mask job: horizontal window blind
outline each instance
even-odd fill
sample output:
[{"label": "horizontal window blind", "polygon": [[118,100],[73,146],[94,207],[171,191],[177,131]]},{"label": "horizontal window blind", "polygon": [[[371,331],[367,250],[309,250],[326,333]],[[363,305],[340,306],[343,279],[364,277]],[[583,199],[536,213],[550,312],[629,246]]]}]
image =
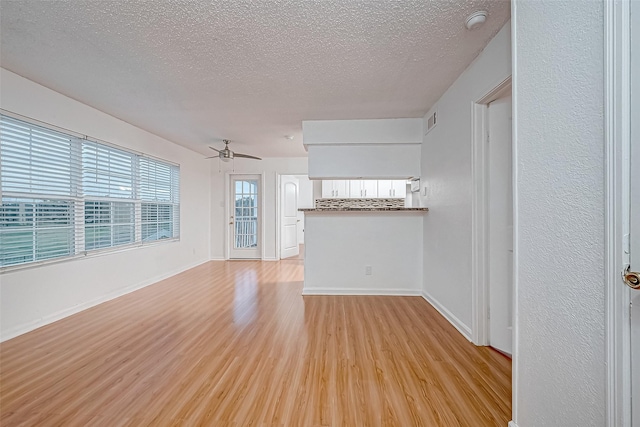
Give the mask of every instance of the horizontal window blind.
[{"label": "horizontal window blind", "polygon": [[74,202],[62,199],[32,199],[3,197],[0,215],[0,266],[11,265],[73,255],[75,246]]},{"label": "horizontal window blind", "polygon": [[76,250],[76,231],[75,227],[76,205],[76,193],[75,189],[79,175],[79,140],[75,137],[8,117],[3,115],[0,119],[0,192],[2,196],[2,206],[0,212],[0,266],[11,265],[73,255]]},{"label": "horizontal window blind", "polygon": [[175,165],[98,142],[80,138],[60,131],[20,120],[3,114],[0,119],[0,267],[4,267],[57,258],[76,256],[95,250],[171,238],[179,237],[179,167]]},{"label": "horizontal window blind", "polygon": [[82,184],[84,196],[93,196],[134,199],[135,177],[135,154],[90,141],[84,141],[82,147]]},{"label": "horizontal window blind", "polygon": [[97,201],[86,201],[84,210],[85,218],[85,249],[88,250],[116,246],[133,243],[135,239],[135,203],[121,202]]},{"label": "horizontal window blind", "polygon": [[180,214],[179,209],[179,167],[145,157],[141,157],[139,166],[140,172],[141,225],[141,239],[145,242],[175,237],[179,235]]}]

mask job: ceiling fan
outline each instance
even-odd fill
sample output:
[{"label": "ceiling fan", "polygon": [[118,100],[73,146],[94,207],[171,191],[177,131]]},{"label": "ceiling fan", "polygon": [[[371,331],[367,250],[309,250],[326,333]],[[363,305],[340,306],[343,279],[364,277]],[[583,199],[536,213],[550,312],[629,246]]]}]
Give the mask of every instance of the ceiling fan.
[{"label": "ceiling fan", "polygon": [[226,163],[235,158],[246,158],[250,159],[263,160],[258,157],[240,153],[236,153],[229,149],[228,145],[230,141],[226,139],[222,141],[225,143],[225,148],[221,150],[211,147],[210,148],[218,153],[218,155],[209,157],[206,158],[219,158]]}]

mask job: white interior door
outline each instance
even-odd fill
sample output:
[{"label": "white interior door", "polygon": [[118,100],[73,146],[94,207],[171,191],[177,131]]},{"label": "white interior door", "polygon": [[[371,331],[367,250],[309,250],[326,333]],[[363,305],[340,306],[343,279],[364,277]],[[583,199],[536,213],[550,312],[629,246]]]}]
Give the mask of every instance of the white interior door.
[{"label": "white interior door", "polygon": [[281,177],[281,232],[281,259],[299,255],[298,220],[298,208],[299,180],[295,176],[283,175]]},{"label": "white interior door", "polygon": [[511,110],[512,100],[510,94],[490,103],[488,107],[489,136],[488,151],[488,216],[489,230],[488,234],[489,246],[489,342],[491,346],[507,354],[512,354],[512,311],[513,277],[513,207],[512,184],[512,141]]},{"label": "white interior door", "polygon": [[261,175],[230,175],[229,230],[229,259],[261,259],[261,198],[260,189]]},{"label": "white interior door", "polygon": [[[631,51],[631,101],[630,122],[631,128],[630,175],[630,270],[640,273],[640,120],[637,120],[640,116],[640,2],[631,0],[631,41],[630,45]],[[631,290],[631,340],[632,416],[632,426],[640,427],[640,290]]]}]

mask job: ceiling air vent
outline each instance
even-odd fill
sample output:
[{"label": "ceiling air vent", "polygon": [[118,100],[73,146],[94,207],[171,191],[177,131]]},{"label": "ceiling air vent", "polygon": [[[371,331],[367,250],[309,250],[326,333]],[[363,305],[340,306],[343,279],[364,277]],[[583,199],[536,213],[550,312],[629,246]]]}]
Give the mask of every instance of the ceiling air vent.
[{"label": "ceiling air vent", "polygon": [[426,130],[425,135],[435,127],[437,123],[437,111],[434,111],[427,119],[427,126]]}]

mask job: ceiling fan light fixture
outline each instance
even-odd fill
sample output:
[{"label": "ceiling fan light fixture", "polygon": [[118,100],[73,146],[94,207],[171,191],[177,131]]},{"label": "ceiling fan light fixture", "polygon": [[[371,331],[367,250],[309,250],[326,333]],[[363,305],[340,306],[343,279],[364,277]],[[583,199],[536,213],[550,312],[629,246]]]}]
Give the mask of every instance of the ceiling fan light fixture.
[{"label": "ceiling fan light fixture", "polygon": [[213,157],[218,157],[221,161],[225,162],[229,162],[230,160],[234,160],[236,157],[241,158],[253,159],[258,160],[262,160],[261,158],[254,156],[235,152],[229,149],[228,145],[230,141],[228,140],[222,140],[225,144],[225,149],[217,149],[213,147],[208,147],[219,154]]},{"label": "ceiling fan light fixture", "polygon": [[465,25],[468,30],[473,30],[478,28],[482,26],[486,21],[488,13],[485,11],[476,11],[467,17],[466,22],[465,20]]}]

